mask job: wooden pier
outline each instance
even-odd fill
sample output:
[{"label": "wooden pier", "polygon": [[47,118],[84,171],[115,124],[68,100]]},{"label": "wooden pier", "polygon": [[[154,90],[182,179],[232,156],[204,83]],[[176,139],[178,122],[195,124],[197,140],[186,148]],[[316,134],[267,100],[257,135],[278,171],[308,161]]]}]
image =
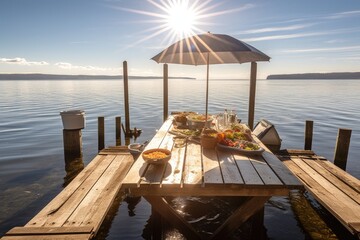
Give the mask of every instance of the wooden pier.
[{"label": "wooden pier", "polygon": [[288,168],[304,185],[307,191],[325,208],[348,230],[356,237],[360,240],[360,180],[352,176],[345,171],[350,141],[351,133],[351,129],[339,129],[335,148],[334,159],[334,163],[330,162],[324,157],[317,155],[312,151],[313,121],[306,121],[305,130],[305,139],[304,150],[290,150],[286,149],[277,152],[276,155]]},{"label": "wooden pier", "polygon": [[[24,227],[16,227],[7,232],[5,236],[0,239],[7,240],[35,240],[78,239],[90,239],[95,236],[121,187],[122,181],[134,161],[132,155],[123,147],[118,146],[102,150],[89,164],[86,168],[77,175],[65,189],[61,192],[31,220]],[[126,194],[120,193],[124,196]]]},{"label": "wooden pier", "polygon": [[[104,143],[104,133],[103,118],[99,118],[99,154],[60,193],[32,219],[24,227],[15,227],[6,233],[1,239],[6,240],[24,240],[77,239],[86,240],[91,239],[96,235],[116,196],[125,197],[125,193],[120,191],[124,189],[123,181],[128,173],[130,168],[139,165],[139,161],[133,166],[134,159],[126,146],[116,146],[103,149]],[[307,121],[305,133],[305,150],[281,150],[275,154],[285,165],[304,185],[307,191],[311,193],[317,201],[329,211],[347,229],[355,236],[360,239],[360,181],[332,163],[323,157],[317,155],[311,150],[313,123]],[[349,130],[340,131],[336,145],[335,159],[342,159],[341,166],[346,166],[347,152],[350,138]],[[277,165],[272,167],[268,168],[277,172],[274,176],[280,177],[287,171],[291,174],[288,170]],[[120,132],[120,119],[116,118],[117,132]],[[157,202],[151,201],[154,191],[147,197],[155,206]],[[234,191],[235,195],[241,195],[241,191]],[[265,153],[264,157],[270,157],[271,153]],[[269,158],[267,161],[273,162],[273,158]],[[342,141],[346,146],[340,147]],[[267,149],[260,141],[260,145]],[[136,189],[132,189],[134,194]],[[133,170],[138,173],[137,169]],[[117,138],[121,135],[117,134]]]},{"label": "wooden pier", "polygon": [[307,191],[311,193],[313,197],[335,217],[339,220],[342,225],[350,231],[353,235],[360,237],[360,180],[352,176],[333,164],[325,158],[317,155],[312,150],[282,150],[277,155],[283,162],[304,184]]}]

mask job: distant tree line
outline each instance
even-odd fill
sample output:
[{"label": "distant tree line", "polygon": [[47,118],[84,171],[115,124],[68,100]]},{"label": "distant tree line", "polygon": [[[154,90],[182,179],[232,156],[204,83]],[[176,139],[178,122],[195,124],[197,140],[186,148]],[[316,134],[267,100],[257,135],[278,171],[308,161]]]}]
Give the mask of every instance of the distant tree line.
[{"label": "distant tree line", "polygon": [[313,73],[293,74],[284,74],[270,75],[266,78],[269,79],[360,79],[360,72],[336,72],[332,73]]},{"label": "distant tree line", "polygon": [[[0,80],[97,80],[118,79],[123,79],[123,75],[71,75],[49,74],[41,74],[36,73],[32,74],[0,74]],[[161,79],[164,77],[152,76],[129,76],[129,79]],[[195,78],[185,77],[168,77],[171,79],[176,78],[189,79],[193,79]]]}]

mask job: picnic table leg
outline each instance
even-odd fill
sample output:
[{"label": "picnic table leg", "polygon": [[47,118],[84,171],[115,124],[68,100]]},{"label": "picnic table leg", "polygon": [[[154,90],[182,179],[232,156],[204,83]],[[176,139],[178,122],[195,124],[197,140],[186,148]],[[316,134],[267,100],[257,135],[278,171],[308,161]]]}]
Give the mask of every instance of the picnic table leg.
[{"label": "picnic table leg", "polygon": [[236,210],[234,212],[215,232],[212,238],[210,239],[224,239],[233,232],[252,216],[264,207],[264,205],[270,198],[270,196],[267,196],[263,197],[249,197],[247,201],[245,202]]},{"label": "picnic table leg", "polygon": [[199,233],[181,216],[173,209],[163,197],[151,196],[143,196],[152,206],[164,219],[174,226],[175,226],[184,234],[186,238],[191,239],[201,239],[201,237]]}]

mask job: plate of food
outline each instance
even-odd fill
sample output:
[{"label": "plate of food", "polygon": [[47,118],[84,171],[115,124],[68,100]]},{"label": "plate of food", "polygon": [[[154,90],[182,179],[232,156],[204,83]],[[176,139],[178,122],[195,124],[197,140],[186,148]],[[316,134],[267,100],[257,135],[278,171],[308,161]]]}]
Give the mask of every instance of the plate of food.
[{"label": "plate of food", "polygon": [[171,133],[178,136],[185,137],[190,137],[199,138],[201,133],[201,131],[197,129],[194,130],[190,129],[183,129],[175,127],[169,131]]},{"label": "plate of food", "polygon": [[143,158],[145,162],[152,164],[163,164],[168,162],[171,158],[171,151],[170,151],[166,149],[159,148],[155,148],[153,149],[149,149],[143,152],[142,155]]},{"label": "plate of food", "polygon": [[210,125],[214,118],[212,117],[214,116],[208,115],[206,118],[205,114],[191,114],[187,116],[187,122],[189,129],[200,129],[204,128],[206,124],[209,125]]},{"label": "plate of food", "polygon": [[235,151],[245,155],[260,155],[263,151],[264,153],[264,149],[260,147],[257,143],[241,140],[237,141],[233,141],[229,140],[230,141],[221,142],[217,144],[218,148],[222,149],[223,150]]}]

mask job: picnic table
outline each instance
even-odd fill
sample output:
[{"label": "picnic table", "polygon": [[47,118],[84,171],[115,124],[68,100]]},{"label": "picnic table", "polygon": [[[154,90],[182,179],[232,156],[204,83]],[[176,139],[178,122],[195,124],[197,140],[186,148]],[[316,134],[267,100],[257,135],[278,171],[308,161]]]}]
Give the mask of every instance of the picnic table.
[{"label": "picnic table", "polygon": [[198,142],[188,141],[184,147],[175,147],[173,140],[173,116],[170,116],[163,124],[144,150],[155,148],[164,148],[171,151],[171,159],[165,164],[148,164],[140,155],[133,165],[123,181],[122,190],[126,191],[133,196],[142,196],[151,204],[152,208],[169,222],[185,232],[190,232],[191,239],[202,238],[194,228],[170,206],[165,197],[210,196],[216,197],[231,196],[244,198],[243,204],[213,233],[213,238],[223,238],[235,230],[260,210],[264,208],[264,204],[273,196],[287,196],[292,189],[302,189],[303,185],[272,152],[267,149],[255,135],[251,136],[265,151],[257,155],[245,155],[235,151],[224,151],[217,148],[211,149],[203,148]]}]

